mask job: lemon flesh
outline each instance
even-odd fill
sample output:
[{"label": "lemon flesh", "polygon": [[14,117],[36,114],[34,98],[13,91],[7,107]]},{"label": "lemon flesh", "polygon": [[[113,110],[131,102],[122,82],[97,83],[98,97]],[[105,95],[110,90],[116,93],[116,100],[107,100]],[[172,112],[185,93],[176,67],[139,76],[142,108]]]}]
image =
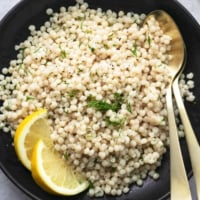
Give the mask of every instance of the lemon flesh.
[{"label": "lemon flesh", "polygon": [[25,118],[19,125],[15,133],[14,138],[14,144],[15,150],[19,159],[26,168],[30,170],[31,168],[31,161],[32,151],[34,146],[38,140],[38,139],[42,139],[46,141],[50,141],[50,137],[51,131],[46,119],[47,114],[47,110],[43,109],[41,109],[35,112],[34,112]]},{"label": "lemon flesh", "polygon": [[54,150],[53,146],[49,145],[47,145],[44,141],[40,140],[39,140],[35,146],[33,150],[31,162],[31,165],[32,175],[37,184],[42,188],[47,191],[51,193],[70,196],[71,195],[75,195],[82,192],[88,188],[89,184],[87,180],[81,175],[77,173],[75,173],[65,159],[61,157],[61,156],[58,152]]}]

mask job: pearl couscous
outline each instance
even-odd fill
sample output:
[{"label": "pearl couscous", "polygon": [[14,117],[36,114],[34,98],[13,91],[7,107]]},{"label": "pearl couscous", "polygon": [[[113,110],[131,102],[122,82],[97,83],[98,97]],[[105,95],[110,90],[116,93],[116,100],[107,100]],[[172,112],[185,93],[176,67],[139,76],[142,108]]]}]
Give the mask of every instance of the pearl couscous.
[{"label": "pearl couscous", "polygon": [[[47,13],[51,17],[39,30],[33,25],[29,25],[30,35],[26,40],[15,47],[18,52],[17,59],[10,61],[10,68],[3,68],[0,77],[0,98],[3,102],[0,117],[0,125],[4,132],[14,131],[23,118],[39,108],[48,108],[48,120],[52,130],[51,138],[54,142],[56,150],[60,152],[76,170],[84,174],[91,184],[88,194],[91,196],[120,195],[129,191],[129,185],[134,183],[140,186],[147,175],[158,180],[159,174],[155,171],[161,164],[162,157],[166,150],[169,138],[168,133],[167,112],[165,102],[166,89],[170,80],[167,65],[172,56],[167,53],[170,49],[170,37],[164,35],[157,21],[152,20],[141,26],[146,14],[126,13],[122,11],[117,13],[110,10],[104,11],[100,8],[96,10],[88,8],[88,4],[78,0],[76,5],[68,8],[61,7],[59,13],[54,13],[52,9],[47,9]],[[194,97],[189,89],[194,87],[193,74],[189,73],[186,77],[188,81],[184,83],[184,76],[181,81],[182,94],[192,101]]]}]

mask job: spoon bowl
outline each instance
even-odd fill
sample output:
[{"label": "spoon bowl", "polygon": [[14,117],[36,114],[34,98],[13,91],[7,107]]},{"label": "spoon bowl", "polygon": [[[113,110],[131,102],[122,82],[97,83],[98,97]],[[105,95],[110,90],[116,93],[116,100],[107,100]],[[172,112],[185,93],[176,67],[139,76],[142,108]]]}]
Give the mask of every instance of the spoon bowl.
[{"label": "spoon bowl", "polygon": [[184,41],[178,27],[170,15],[165,12],[166,11],[160,10],[156,10],[151,12],[150,12],[145,19],[143,23],[143,24],[147,23],[147,21],[152,19],[153,17],[157,22],[158,20],[159,25],[163,31],[163,33],[171,38],[171,48],[172,49],[168,50],[168,54],[171,55],[171,59],[169,59],[169,63],[168,64],[169,68],[168,69],[172,78],[171,81],[173,81],[176,76],[179,72],[183,66],[183,64],[185,57],[185,46]]}]

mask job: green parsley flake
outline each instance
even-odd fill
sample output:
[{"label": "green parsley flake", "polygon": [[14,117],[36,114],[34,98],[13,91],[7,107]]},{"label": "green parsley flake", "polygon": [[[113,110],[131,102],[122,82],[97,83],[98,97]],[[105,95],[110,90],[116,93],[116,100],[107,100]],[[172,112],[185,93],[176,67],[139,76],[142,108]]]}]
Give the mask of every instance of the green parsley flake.
[{"label": "green parsley flake", "polygon": [[[126,102],[124,96],[122,94],[118,93],[114,93],[114,99],[112,103],[109,103],[104,100],[95,100],[94,97],[89,98],[88,105],[88,107],[92,107],[96,109],[98,111],[105,112],[109,110],[116,112],[119,110],[120,110],[122,104]],[[116,128],[120,128],[124,126],[126,120],[125,116],[124,118],[117,118],[113,120],[112,121],[109,117],[105,117],[105,121],[107,126],[112,126]],[[130,104],[128,104],[127,106],[127,110],[128,109],[130,113],[131,111]],[[90,133],[89,136],[91,136]]]},{"label": "green parsley flake", "polygon": [[104,112],[110,110],[117,112],[121,107],[121,106],[124,102],[124,98],[123,95],[122,95],[118,93],[114,93],[114,99],[113,103],[108,103],[104,100],[97,100],[93,99],[88,102],[88,106],[91,107],[95,108],[98,111]]},{"label": "green parsley flake", "polygon": [[120,128],[124,126],[126,119],[127,118],[117,119],[117,118],[114,120],[110,120],[109,116],[108,118],[107,116],[105,119],[107,126],[111,126],[110,125],[116,128]]},{"label": "green parsley flake", "polygon": [[88,44],[88,46],[92,53],[95,51],[95,48]]},{"label": "green parsley flake", "polygon": [[65,59],[67,55],[66,51],[62,50],[61,49],[60,57],[63,59]]},{"label": "green parsley flake", "polygon": [[136,42],[133,46],[133,49],[131,51],[133,55],[137,57],[138,50]]},{"label": "green parsley flake", "polygon": [[69,156],[67,152],[66,151],[63,155],[63,158],[66,160],[68,160]]},{"label": "green parsley flake", "polygon": [[91,107],[95,108],[97,111],[102,111],[103,112],[104,111],[113,110],[113,105],[110,104],[104,101],[100,100],[90,100],[92,101],[88,102],[88,106]]},{"label": "green parsley flake", "polygon": [[79,92],[80,91],[75,89],[73,90],[72,90],[68,92],[68,96],[71,97],[71,98],[76,96]]},{"label": "green parsley flake", "polygon": [[127,106],[127,110],[131,113],[132,113],[132,110],[131,105],[128,101],[126,105]]},{"label": "green parsley flake", "polygon": [[147,37],[147,39],[149,46],[151,46],[152,40],[149,34]]},{"label": "green parsley flake", "polygon": [[26,99],[26,101],[33,100],[36,98],[33,96],[27,96]]}]

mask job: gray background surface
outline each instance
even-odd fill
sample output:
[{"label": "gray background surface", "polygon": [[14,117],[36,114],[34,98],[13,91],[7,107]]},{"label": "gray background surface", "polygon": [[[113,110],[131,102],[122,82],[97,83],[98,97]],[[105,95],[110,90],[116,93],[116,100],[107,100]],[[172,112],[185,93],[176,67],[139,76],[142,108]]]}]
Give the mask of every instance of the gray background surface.
[{"label": "gray background surface", "polygon": [[[31,199],[16,187],[3,173],[0,168],[0,199],[3,200],[31,200]],[[199,23],[200,23],[200,0],[179,0],[179,2],[180,2],[189,10]],[[4,15],[17,3],[21,0],[0,0],[0,21]],[[197,199],[194,193],[194,184],[193,177],[190,181],[190,183],[192,190],[193,196],[193,200],[195,200]]]}]

